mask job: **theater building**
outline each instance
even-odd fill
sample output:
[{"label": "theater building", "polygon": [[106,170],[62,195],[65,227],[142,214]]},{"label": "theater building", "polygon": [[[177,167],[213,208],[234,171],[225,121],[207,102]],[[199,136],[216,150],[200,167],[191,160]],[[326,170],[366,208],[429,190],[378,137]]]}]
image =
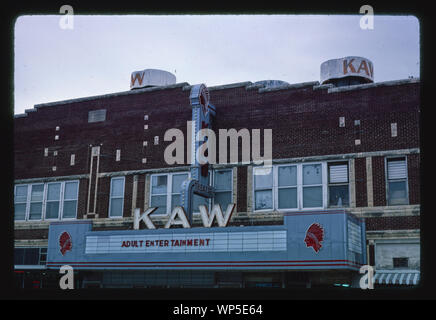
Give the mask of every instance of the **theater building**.
[{"label": "theater building", "polygon": [[[151,69],[131,73],[130,91],[38,104],[14,118],[14,258],[17,287],[59,287],[59,269],[66,264],[74,268],[75,288],[155,287],[162,288],[211,287],[252,287],[303,288],[344,286],[359,287],[360,267],[368,264],[374,267],[373,287],[401,287],[418,285],[420,278],[420,147],[419,134],[420,82],[416,78],[374,83],[374,66],[370,60],[360,57],[347,57],[322,62],[320,81],[292,84],[277,80],[235,83],[209,87],[204,84],[177,83],[174,75],[164,71]],[[216,150],[216,161],[201,161],[201,144],[209,149],[202,155],[208,157]],[[209,129],[217,138],[207,135],[207,141],[197,135],[202,129]],[[182,153],[175,149],[176,134],[182,134]],[[232,155],[232,145],[236,140],[238,153],[236,162]],[[270,150],[272,159],[268,165],[266,156]]]}]

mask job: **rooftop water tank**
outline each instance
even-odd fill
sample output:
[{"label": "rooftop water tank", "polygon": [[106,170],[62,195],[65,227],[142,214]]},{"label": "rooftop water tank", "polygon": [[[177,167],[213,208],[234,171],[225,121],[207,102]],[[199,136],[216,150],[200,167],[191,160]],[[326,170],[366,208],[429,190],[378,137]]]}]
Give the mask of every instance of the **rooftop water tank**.
[{"label": "rooftop water tank", "polygon": [[144,69],[146,70],[132,72],[131,77],[130,88],[133,89],[143,88],[145,87],[164,86],[171,85],[176,83],[176,77],[171,73],[163,70],[153,69]]},{"label": "rooftop water tank", "polygon": [[339,86],[359,84],[370,83],[374,82],[374,72],[373,63],[369,59],[356,56],[349,56],[343,58],[330,60],[326,61],[321,64],[321,75],[320,80],[321,84],[326,84],[330,83]]}]

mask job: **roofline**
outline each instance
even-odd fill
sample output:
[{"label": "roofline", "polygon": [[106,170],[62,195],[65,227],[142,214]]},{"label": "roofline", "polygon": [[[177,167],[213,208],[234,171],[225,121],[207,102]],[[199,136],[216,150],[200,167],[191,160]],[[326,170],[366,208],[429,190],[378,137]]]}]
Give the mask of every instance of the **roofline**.
[{"label": "roofline", "polygon": [[[223,90],[232,88],[243,87],[247,90],[252,90],[257,89],[259,93],[293,89],[298,89],[303,87],[312,86],[313,90],[327,89],[327,93],[335,93],[347,91],[356,90],[386,86],[400,85],[420,82],[420,78],[410,78],[408,79],[404,79],[380,82],[336,87],[331,84],[321,84],[317,81],[288,84],[275,87],[266,87],[261,84],[253,84],[251,81],[234,83],[225,85],[220,85],[208,87],[209,91]],[[166,86],[160,86],[137,89],[113,93],[65,100],[54,102],[36,104],[33,109],[26,109],[24,114],[15,114],[13,118],[19,118],[26,117],[29,113],[37,111],[40,108],[59,105],[93,100],[133,94],[137,94],[162,90],[177,88],[181,87],[183,91],[189,90],[193,87],[187,82],[185,82],[175,84]]]}]

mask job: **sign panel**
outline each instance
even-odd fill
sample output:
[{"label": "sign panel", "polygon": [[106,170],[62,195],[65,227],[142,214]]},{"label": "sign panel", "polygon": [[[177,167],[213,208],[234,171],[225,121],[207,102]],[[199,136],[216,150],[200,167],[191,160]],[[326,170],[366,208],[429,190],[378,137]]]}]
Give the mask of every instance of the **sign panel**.
[{"label": "sign panel", "polygon": [[104,254],[127,253],[149,253],[153,252],[168,253],[205,252],[232,252],[261,251],[275,251],[286,250],[286,231],[258,231],[254,232],[224,232],[200,233],[196,234],[190,233],[165,234],[157,235],[119,235],[97,236],[86,236],[85,254]]},{"label": "sign panel", "polygon": [[348,220],[348,246],[349,250],[357,253],[362,254],[362,245],[361,241],[362,241],[361,227],[355,223],[350,220]]},{"label": "sign panel", "polygon": [[[103,269],[114,270],[178,270],[182,269],[191,270],[320,270],[359,270],[361,265],[366,264],[365,235],[365,223],[343,210],[327,210],[284,213],[284,221],[283,225],[207,227],[187,228],[93,231],[91,220],[50,223],[47,259],[47,269],[57,269],[64,265],[70,265],[76,269],[99,270]],[[64,239],[60,248],[60,238]]]}]

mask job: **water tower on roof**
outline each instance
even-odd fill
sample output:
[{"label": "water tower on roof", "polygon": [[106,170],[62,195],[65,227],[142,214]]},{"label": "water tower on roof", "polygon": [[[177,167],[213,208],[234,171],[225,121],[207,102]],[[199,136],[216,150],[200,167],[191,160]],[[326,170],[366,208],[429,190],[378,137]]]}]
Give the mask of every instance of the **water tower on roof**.
[{"label": "water tower on roof", "polygon": [[338,87],[343,86],[362,84],[374,82],[374,70],[373,63],[367,58],[356,56],[349,56],[339,59],[333,59],[326,61],[321,64],[321,75],[320,80],[321,84],[332,84]]}]

